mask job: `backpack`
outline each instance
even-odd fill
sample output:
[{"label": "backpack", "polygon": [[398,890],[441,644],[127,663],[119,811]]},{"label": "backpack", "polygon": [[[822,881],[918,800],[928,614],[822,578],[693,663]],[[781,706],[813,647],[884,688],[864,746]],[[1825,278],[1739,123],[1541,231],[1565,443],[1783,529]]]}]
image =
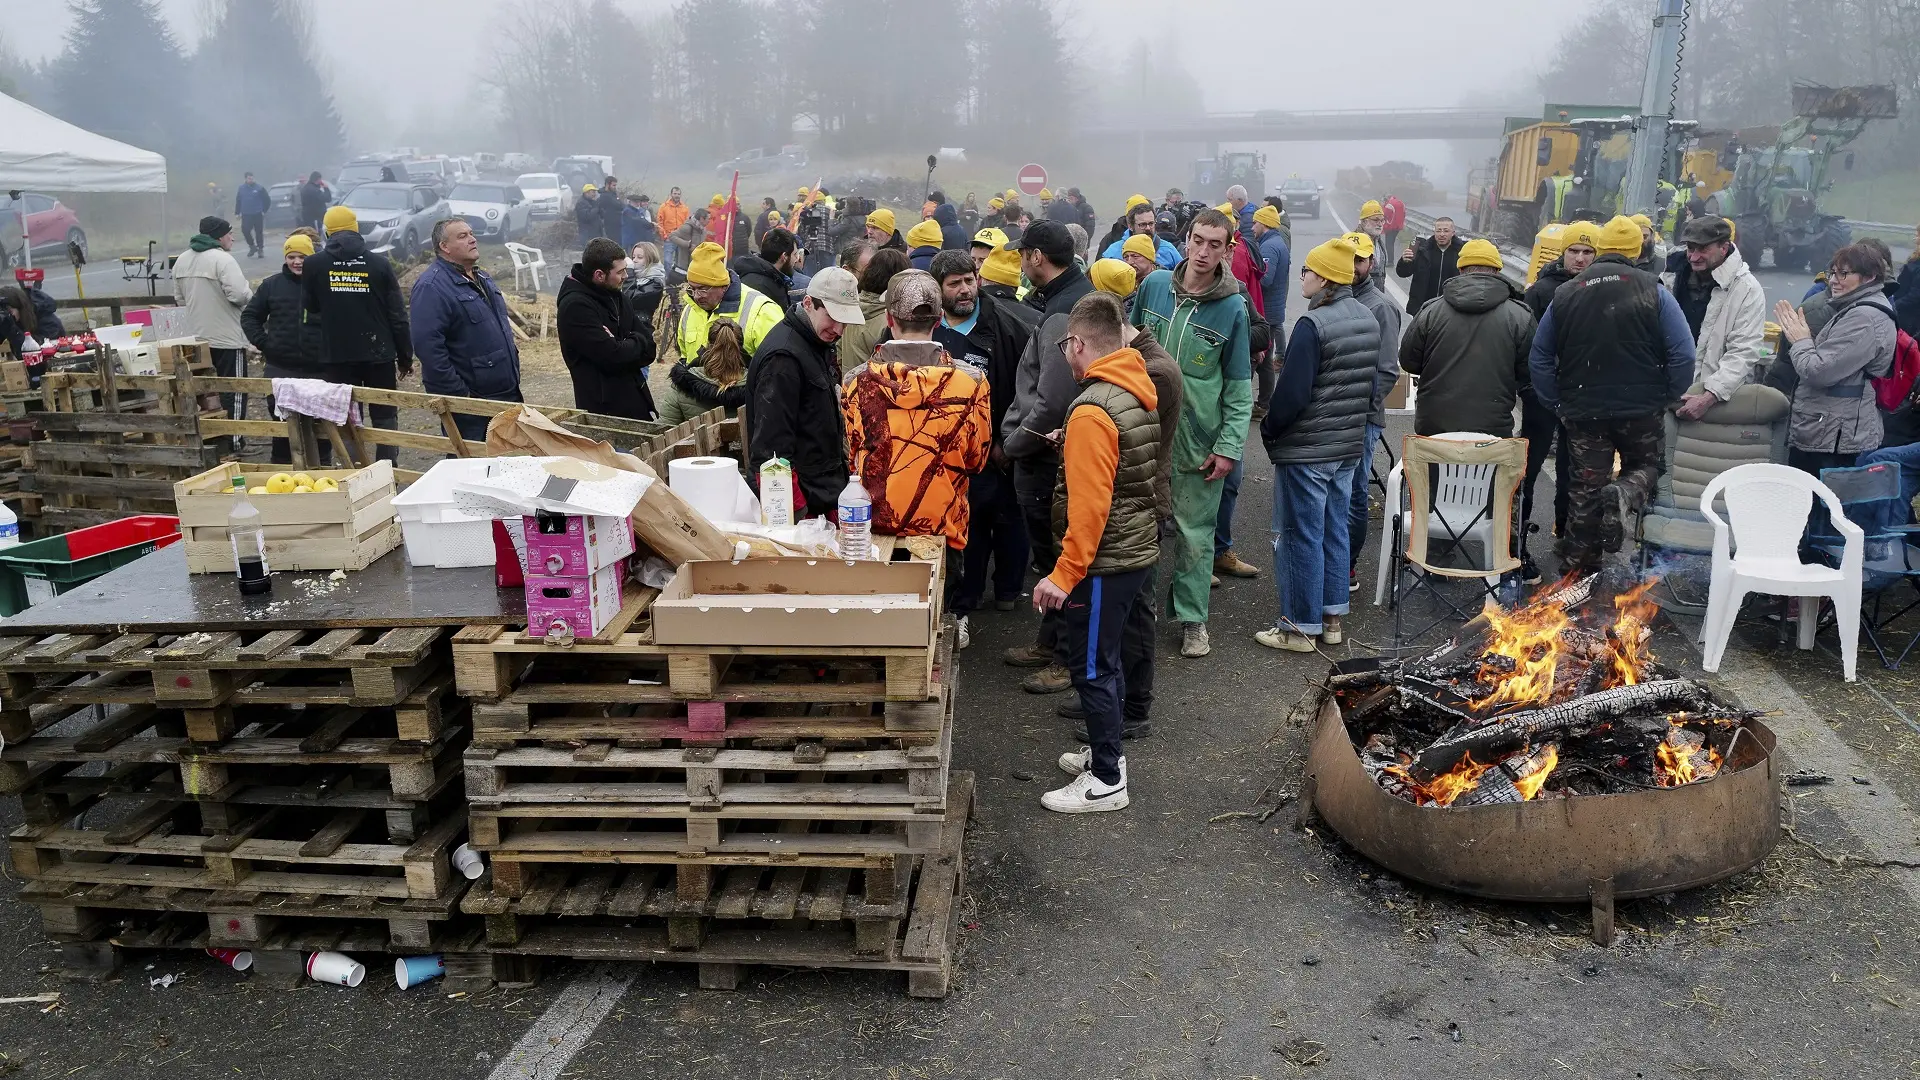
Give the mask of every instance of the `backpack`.
[{"label": "backpack", "polygon": [[[1905,331],[1897,329],[1893,363],[1887,375],[1871,378],[1878,404],[1883,411],[1893,412],[1909,404],[1920,376],[1920,344]],[[1871,306],[1888,314],[1891,319],[1893,313],[1876,304]]]}]

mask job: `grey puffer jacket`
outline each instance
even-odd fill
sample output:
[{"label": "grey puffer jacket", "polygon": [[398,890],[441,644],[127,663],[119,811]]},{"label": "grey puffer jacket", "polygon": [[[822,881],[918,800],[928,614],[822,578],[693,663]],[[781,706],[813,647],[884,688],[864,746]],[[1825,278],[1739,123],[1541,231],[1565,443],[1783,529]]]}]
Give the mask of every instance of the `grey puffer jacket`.
[{"label": "grey puffer jacket", "polygon": [[1411,322],[1399,350],[1400,367],[1422,378],[1416,404],[1416,433],[1425,437],[1453,431],[1481,432],[1506,437],[1512,436],[1512,409],[1523,387],[1529,387],[1528,359],[1535,333],[1535,321],[1516,287],[1500,274],[1467,272],[1445,281],[1438,299],[1425,305]]},{"label": "grey puffer jacket", "polygon": [[1403,317],[1400,308],[1394,304],[1383,289],[1375,286],[1369,278],[1354,282],[1354,297],[1365,305],[1375,316],[1380,325],[1381,341],[1375,371],[1368,424],[1384,428],[1386,421],[1385,399],[1399,379],[1398,351],[1401,338]]},{"label": "grey puffer jacket", "polygon": [[1891,370],[1896,342],[1896,325],[1891,307],[1880,289],[1866,286],[1831,301],[1833,316],[1815,337],[1792,348],[1791,361],[1799,382],[1792,403],[1789,442],[1793,448],[1809,452],[1858,453],[1880,448],[1884,429],[1870,378],[1885,376]]}]

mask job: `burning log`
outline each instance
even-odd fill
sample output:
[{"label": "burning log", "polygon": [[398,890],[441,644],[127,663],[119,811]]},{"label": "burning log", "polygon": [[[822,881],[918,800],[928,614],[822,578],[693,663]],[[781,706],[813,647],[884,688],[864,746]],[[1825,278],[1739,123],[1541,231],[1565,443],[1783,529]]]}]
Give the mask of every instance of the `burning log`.
[{"label": "burning log", "polygon": [[1671,679],[1620,687],[1546,707],[1512,714],[1493,723],[1475,728],[1453,730],[1420,753],[1419,760],[1423,768],[1437,772],[1452,768],[1469,751],[1488,753],[1528,743],[1543,734],[1589,729],[1636,712],[1681,708],[1700,709],[1711,700],[1703,687],[1689,680]]}]

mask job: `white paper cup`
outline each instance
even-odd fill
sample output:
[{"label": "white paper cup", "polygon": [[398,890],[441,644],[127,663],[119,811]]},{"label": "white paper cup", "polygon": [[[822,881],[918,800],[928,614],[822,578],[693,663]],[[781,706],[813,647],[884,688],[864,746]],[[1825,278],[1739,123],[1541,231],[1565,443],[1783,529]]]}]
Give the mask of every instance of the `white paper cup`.
[{"label": "white paper cup", "polygon": [[365,966],[347,955],[330,951],[319,951],[309,955],[306,966],[306,973],[312,981],[357,988],[364,980],[366,973]]},{"label": "white paper cup", "polygon": [[451,854],[452,865],[469,880],[478,880],[485,872],[485,864],[481,856],[468,843],[462,843]]}]

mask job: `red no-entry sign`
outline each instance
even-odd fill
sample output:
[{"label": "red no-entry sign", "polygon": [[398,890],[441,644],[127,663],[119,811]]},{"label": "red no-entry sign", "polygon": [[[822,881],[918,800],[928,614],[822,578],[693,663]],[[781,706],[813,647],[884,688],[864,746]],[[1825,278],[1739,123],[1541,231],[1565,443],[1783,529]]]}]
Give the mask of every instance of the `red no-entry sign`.
[{"label": "red no-entry sign", "polygon": [[1027,164],[1019,170],[1016,187],[1025,195],[1036,196],[1047,186],[1047,172],[1040,164]]}]

